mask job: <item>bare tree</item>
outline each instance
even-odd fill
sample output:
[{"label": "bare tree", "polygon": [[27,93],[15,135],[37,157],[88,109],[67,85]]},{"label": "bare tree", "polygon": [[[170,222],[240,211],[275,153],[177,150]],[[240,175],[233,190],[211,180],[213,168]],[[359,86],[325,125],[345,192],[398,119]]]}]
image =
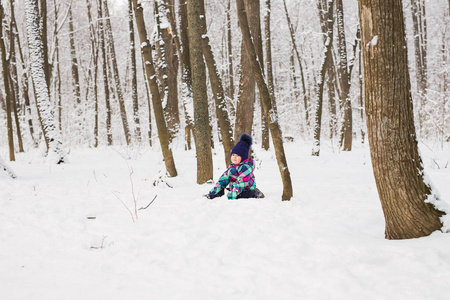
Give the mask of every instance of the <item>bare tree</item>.
[{"label": "bare tree", "polygon": [[213,165],[212,158],[209,120],[208,103],[206,85],[206,70],[204,62],[202,49],[203,45],[202,37],[201,4],[201,0],[187,0],[187,7],[189,30],[188,34],[189,38],[189,43],[190,59],[192,71],[192,81],[194,105],[194,138],[196,147],[197,161],[197,183],[202,184],[213,178]]},{"label": "bare tree", "polygon": [[317,83],[317,102],[315,112],[314,139],[312,153],[313,156],[319,156],[320,152],[320,144],[321,130],[322,120],[323,98],[324,82],[326,73],[329,69],[329,65],[331,62],[332,53],[333,27],[333,0],[328,0],[327,7],[327,12],[326,16],[327,22],[327,36],[325,42],[325,47],[321,65],[321,68],[318,82]]},{"label": "bare tree", "polygon": [[4,10],[3,5],[0,1],[0,45],[2,65],[2,72],[5,91],[6,110],[7,118],[8,146],[9,144],[9,157],[10,161],[15,161],[13,132],[12,115],[11,117],[12,111],[11,102],[12,102],[10,89],[9,85],[9,81],[8,64],[6,58],[6,48],[4,43],[3,30],[3,26]]},{"label": "bare tree", "polygon": [[162,152],[167,172],[173,177],[177,176],[177,172],[175,166],[172,151],[169,146],[169,135],[166,124],[157,82],[155,77],[155,70],[152,58],[152,49],[148,38],[144,20],[142,4],[136,0],[128,0],[132,1],[137,27],[141,44],[141,52],[144,60],[144,64],[148,83],[151,91],[153,108]]},{"label": "bare tree", "polygon": [[102,0],[97,1],[98,28],[99,44],[102,60],[102,78],[104,89],[105,100],[106,108],[106,125],[107,141],[108,145],[112,145],[113,139],[111,129],[111,118],[112,114],[110,100],[109,83],[108,79],[107,64],[107,59],[105,43],[105,32],[104,28],[103,17]]},{"label": "bare tree", "polygon": [[[17,176],[14,172],[5,162],[1,156],[0,157],[0,171],[5,171],[12,179],[17,178]],[[0,2],[0,6],[2,5]]]},{"label": "bare tree", "polygon": [[386,222],[385,234],[387,239],[397,239],[416,238],[428,235],[442,227],[440,219],[443,213],[435,208],[431,203],[438,203],[437,196],[432,189],[429,181],[424,178],[422,159],[419,155],[414,123],[413,106],[409,73],[402,0],[359,0],[359,13],[361,28],[363,49],[365,104],[369,142],[371,151],[371,156],[375,179]]},{"label": "bare tree", "polygon": [[259,89],[266,118],[269,120],[269,127],[280,172],[283,184],[283,188],[282,201],[289,201],[292,197],[293,193],[292,184],[285,154],[281,130],[278,121],[278,116],[272,105],[272,101],[269,90],[264,78],[261,65],[258,60],[255,47],[253,43],[243,0],[236,0],[239,23],[241,29],[243,41],[249,58],[251,63],[252,72]]},{"label": "bare tree", "polygon": [[342,103],[343,115],[343,123],[341,129],[341,145],[343,151],[351,151],[352,145],[352,113],[351,100],[349,95],[350,91],[350,78],[348,69],[347,48],[345,34],[344,17],[344,13],[342,0],[336,0],[336,15],[339,56],[339,68],[340,90],[341,91],[340,98]]},{"label": "bare tree", "polygon": [[56,163],[63,163],[65,160],[65,152],[63,148],[62,140],[53,112],[54,109],[50,100],[49,93],[44,70],[44,60],[43,47],[39,27],[39,21],[38,0],[25,0],[26,8],[27,32],[30,55],[32,76],[36,92],[36,100],[38,111],[40,112],[41,120],[43,127],[44,136],[46,136],[46,141],[48,141],[48,155],[50,160]]},{"label": "bare tree", "polygon": [[135,135],[140,142],[141,140],[141,131],[140,126],[139,107],[138,99],[137,80],[136,54],[135,44],[134,29],[133,12],[132,3],[128,0],[128,16],[130,47],[130,60],[131,82],[131,94],[133,105],[133,118],[135,125]]}]

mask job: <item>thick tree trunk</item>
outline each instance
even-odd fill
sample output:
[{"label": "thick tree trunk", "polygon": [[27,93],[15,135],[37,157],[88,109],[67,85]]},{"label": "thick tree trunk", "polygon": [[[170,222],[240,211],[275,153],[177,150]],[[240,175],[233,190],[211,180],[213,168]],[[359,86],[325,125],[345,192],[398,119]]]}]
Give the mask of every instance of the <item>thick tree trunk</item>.
[{"label": "thick tree trunk", "polygon": [[231,151],[233,146],[234,146],[232,129],[227,110],[226,111],[225,95],[221,77],[220,77],[219,73],[207,32],[206,17],[204,6],[204,0],[199,0],[200,4],[200,14],[205,17],[201,19],[202,31],[202,50],[206,63],[216,106],[216,113],[221,134],[223,147],[224,147],[225,158],[225,162],[227,166],[231,163]]},{"label": "thick tree trunk", "polygon": [[144,64],[148,82],[151,91],[153,108],[162,152],[167,172],[168,172],[171,177],[177,176],[177,173],[173,156],[169,141],[169,135],[166,124],[157,82],[155,76],[155,71],[152,58],[152,49],[150,45],[150,41],[148,40],[143,13],[143,6],[136,0],[129,0],[133,2],[134,13],[141,43],[141,52],[144,60]]},{"label": "thick tree trunk", "polygon": [[262,99],[262,103],[267,120],[270,120],[269,126],[279,169],[281,175],[283,187],[282,201],[288,201],[292,198],[293,192],[289,169],[285,155],[281,130],[278,121],[278,116],[272,105],[270,93],[264,78],[261,65],[258,60],[255,47],[253,43],[243,0],[236,0],[239,22],[242,34],[243,41],[251,63],[251,68],[260,92]]},{"label": "thick tree trunk", "polygon": [[359,12],[361,27],[363,51],[365,94],[365,104],[369,141],[374,175],[386,222],[386,239],[397,239],[416,238],[428,235],[442,227],[440,218],[444,214],[438,210],[429,202],[436,203],[438,199],[431,188],[429,181],[424,178],[422,159],[419,155],[414,123],[413,106],[410,88],[410,81],[402,4],[402,0],[359,0]]},{"label": "thick tree trunk", "polygon": [[40,113],[44,135],[48,141],[48,156],[51,161],[59,164],[65,162],[65,152],[62,146],[62,141],[53,112],[54,109],[50,100],[49,91],[45,77],[43,47],[39,29],[39,19],[38,4],[37,0],[25,0],[26,6],[27,32],[31,63],[31,68],[32,76],[36,92],[36,101],[38,110]]},{"label": "thick tree trunk", "polygon": [[107,37],[108,47],[110,51],[110,56],[111,60],[116,92],[118,100],[121,118],[125,137],[127,145],[130,145],[131,141],[131,136],[129,128],[124,99],[122,89],[118,67],[115,48],[114,41],[109,13],[108,4],[108,0],[103,0],[103,4],[104,14],[106,21],[106,31]]},{"label": "thick tree trunk", "polygon": [[339,73],[341,91],[340,98],[343,104],[342,107],[344,115],[341,131],[341,146],[343,151],[351,151],[352,147],[352,109],[350,95],[350,79],[348,69],[347,48],[346,44],[344,20],[344,13],[342,0],[336,0],[337,28],[339,54]]},{"label": "thick tree trunk", "polygon": [[189,38],[189,43],[190,59],[192,70],[192,80],[194,104],[194,138],[196,147],[197,161],[197,183],[202,184],[213,178],[213,165],[212,158],[209,120],[208,103],[206,85],[206,71],[203,59],[202,51],[203,47],[202,34],[201,5],[200,0],[187,0],[187,7],[189,30],[188,34]]},{"label": "thick tree trunk", "polygon": [[313,156],[319,156],[320,152],[320,147],[321,129],[322,121],[323,99],[324,82],[327,70],[328,70],[332,55],[333,28],[333,0],[328,0],[328,5],[326,17],[328,26],[327,33],[327,37],[325,41],[325,45],[324,55],[322,61],[320,73],[319,78],[317,85],[317,102],[315,112],[314,139],[312,153]]}]

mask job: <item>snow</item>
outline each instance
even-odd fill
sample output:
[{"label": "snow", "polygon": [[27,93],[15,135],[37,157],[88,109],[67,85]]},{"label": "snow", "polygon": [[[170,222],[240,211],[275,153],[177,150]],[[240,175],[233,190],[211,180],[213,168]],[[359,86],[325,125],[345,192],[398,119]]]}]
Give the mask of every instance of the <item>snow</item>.
[{"label": "snow", "polygon": [[[184,151],[180,140],[173,150],[179,177],[166,177],[160,149],[115,147],[92,149],[70,149],[70,163],[58,165],[47,163],[36,149],[17,154],[17,162],[7,162],[19,178],[0,177],[0,295],[0,299],[269,299],[447,299],[450,291],[450,255],[450,235],[437,232],[428,237],[413,240],[391,241],[384,239],[384,220],[373,176],[368,147],[359,146],[350,152],[333,152],[331,147],[323,142],[320,157],[311,157],[310,142],[285,143],[286,155],[293,183],[294,196],[291,201],[281,201],[282,185],[273,150],[266,152],[254,146],[256,185],[265,193],[266,198],[229,201],[224,197],[212,200],[203,197],[213,184],[196,185],[195,150]],[[450,159],[450,144],[441,150],[421,149],[427,174],[444,202],[450,200],[450,168],[444,166]],[[214,158],[214,174],[216,181],[225,168],[221,147],[216,148]],[[0,150],[1,157],[6,157],[7,148],[3,146]],[[154,200],[146,210],[137,210]],[[138,219],[133,222],[131,214],[137,215]]]}]

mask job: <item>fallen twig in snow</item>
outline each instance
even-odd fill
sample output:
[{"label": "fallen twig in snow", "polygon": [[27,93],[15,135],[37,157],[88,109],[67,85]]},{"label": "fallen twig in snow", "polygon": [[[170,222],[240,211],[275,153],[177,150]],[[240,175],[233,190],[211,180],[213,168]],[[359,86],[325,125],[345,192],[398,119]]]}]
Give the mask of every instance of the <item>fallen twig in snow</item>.
[{"label": "fallen twig in snow", "polygon": [[144,210],[148,208],[154,201],[157,197],[157,195],[155,195],[155,196],[151,202],[145,207],[141,207],[139,210]]}]

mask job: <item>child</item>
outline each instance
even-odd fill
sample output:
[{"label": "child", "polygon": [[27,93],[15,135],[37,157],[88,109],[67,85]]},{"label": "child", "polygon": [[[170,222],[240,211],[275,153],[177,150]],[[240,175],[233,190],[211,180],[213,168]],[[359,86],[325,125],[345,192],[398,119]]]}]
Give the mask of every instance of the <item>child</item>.
[{"label": "child", "polygon": [[255,177],[253,173],[254,167],[253,159],[248,158],[249,151],[252,144],[252,137],[244,132],[237,143],[233,148],[231,152],[231,163],[229,167],[221,176],[213,189],[206,196],[209,200],[223,195],[226,187],[229,191],[226,196],[230,200],[234,200],[240,198],[264,198],[264,194],[260,190],[256,188]]}]

